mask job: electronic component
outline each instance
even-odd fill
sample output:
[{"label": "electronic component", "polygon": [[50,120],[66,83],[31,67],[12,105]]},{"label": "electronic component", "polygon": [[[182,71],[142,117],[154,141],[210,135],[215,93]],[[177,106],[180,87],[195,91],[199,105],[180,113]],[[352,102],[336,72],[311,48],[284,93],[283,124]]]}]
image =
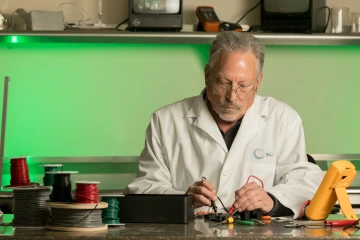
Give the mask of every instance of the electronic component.
[{"label": "electronic component", "polygon": [[162,0],[160,1],[156,0],[129,0],[129,14],[128,29],[131,31],[180,31],[183,26],[182,18],[183,20],[183,0]]},{"label": "electronic component", "polygon": [[121,222],[126,223],[187,223],[194,218],[194,211],[192,205],[192,196],[190,195],[151,194],[129,194],[118,198],[120,207],[119,216]]},{"label": "electronic component", "polygon": [[261,7],[261,29],[267,32],[323,32],[326,24],[325,19],[326,9],[324,8],[326,5],[326,0],[298,0],[294,1],[274,0],[262,0]]},{"label": "electronic component", "polygon": [[233,31],[242,32],[242,28],[239,24],[226,22],[222,22],[220,25],[221,30],[224,31]]},{"label": "electronic component", "polygon": [[65,27],[64,24],[63,12],[61,11],[31,11],[30,14],[31,22],[31,26],[33,31],[63,31]]},{"label": "electronic component", "polygon": [[203,30],[207,32],[220,32],[220,27],[221,23],[215,12],[214,8],[210,6],[200,6],[196,8],[196,14],[199,20],[199,26],[201,25]]},{"label": "electronic component", "polygon": [[336,161],[331,164],[318,189],[310,203],[305,212],[306,217],[312,220],[322,220],[327,218],[336,202],[338,200],[343,214],[347,219],[352,220],[356,220],[358,219],[351,206],[346,190],[347,187],[349,187],[354,178],[357,173],[353,164],[348,161],[340,160],[341,161]]}]

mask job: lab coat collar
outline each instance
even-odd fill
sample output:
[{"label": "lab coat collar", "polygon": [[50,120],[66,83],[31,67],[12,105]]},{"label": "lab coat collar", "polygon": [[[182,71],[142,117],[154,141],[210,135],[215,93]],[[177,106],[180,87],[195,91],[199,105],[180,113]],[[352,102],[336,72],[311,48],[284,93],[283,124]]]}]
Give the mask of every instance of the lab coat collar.
[{"label": "lab coat collar", "polygon": [[266,124],[266,119],[268,115],[268,105],[265,100],[265,99],[258,95],[255,95],[255,99],[251,107],[247,111],[243,118],[239,131],[234,140],[232,147],[245,146],[247,142],[251,140]]},{"label": "lab coat collar", "polygon": [[202,91],[199,96],[194,97],[194,99],[191,106],[190,110],[188,112],[186,117],[190,118],[194,117],[198,117],[200,114],[201,109],[204,107],[206,107],[206,103],[204,99],[204,95],[206,90],[206,88],[202,90]]},{"label": "lab coat collar", "polygon": [[225,142],[214,119],[211,114],[206,105],[206,102],[203,97],[206,89],[206,87],[201,93],[200,95],[194,98],[192,105],[186,117],[189,118],[197,118],[193,121],[193,125],[201,129],[211,136],[227,154],[228,150]]}]

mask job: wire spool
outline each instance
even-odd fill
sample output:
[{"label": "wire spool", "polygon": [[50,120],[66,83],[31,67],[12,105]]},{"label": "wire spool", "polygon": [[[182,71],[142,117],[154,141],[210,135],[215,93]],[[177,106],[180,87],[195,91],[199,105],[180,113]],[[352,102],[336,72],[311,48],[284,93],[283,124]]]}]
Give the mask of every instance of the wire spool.
[{"label": "wire spool", "polygon": [[50,207],[52,214],[50,218],[46,227],[47,229],[61,231],[98,231],[107,229],[107,225],[102,223],[101,214],[101,209],[108,207],[108,204],[104,202],[100,202],[96,204],[85,204],[63,203],[47,202],[46,205]]},{"label": "wire spool", "polygon": [[11,162],[10,170],[11,176],[10,185],[6,186],[7,187],[11,187],[30,186],[34,186],[37,184],[30,182],[30,180],[27,162],[27,157],[25,157],[19,156],[21,157],[10,158],[10,164]]},{"label": "wire spool", "polygon": [[58,171],[58,167],[62,166],[63,168],[63,164],[42,164],[38,166],[40,166],[44,167],[44,170],[45,174],[43,178],[43,182],[44,186],[52,186],[54,182],[54,174],[50,174],[49,172],[56,172]]},{"label": "wire spool", "polygon": [[66,171],[62,172],[45,172],[49,174],[54,174],[54,179],[52,196],[51,201],[54,202],[73,202],[71,191],[72,187],[71,186],[70,175],[75,173],[79,173],[76,171]]},{"label": "wire spool", "polygon": [[13,200],[14,206],[13,210],[14,216],[13,222],[13,227],[45,227],[46,224],[50,215],[50,208],[46,205],[46,201],[48,201],[51,193],[51,187],[13,187]]},{"label": "wire spool", "polygon": [[98,192],[99,192],[97,185],[101,182],[89,181],[76,181],[75,202],[75,203],[86,204],[95,204],[99,202]]},{"label": "wire spool", "polygon": [[120,208],[119,207],[119,202],[116,197],[121,195],[103,195],[102,197],[101,195],[101,200],[108,203],[108,208],[102,210],[102,221],[104,224],[111,225],[125,225],[120,223],[119,212]]}]

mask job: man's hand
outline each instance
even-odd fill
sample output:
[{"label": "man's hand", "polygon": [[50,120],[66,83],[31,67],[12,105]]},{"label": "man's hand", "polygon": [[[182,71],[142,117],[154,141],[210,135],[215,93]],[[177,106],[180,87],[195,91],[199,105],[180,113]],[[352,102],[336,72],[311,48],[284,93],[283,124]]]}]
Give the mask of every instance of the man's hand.
[{"label": "man's hand", "polygon": [[273,209],[274,203],[272,199],[261,186],[254,182],[253,182],[245,184],[242,188],[241,188],[235,192],[235,198],[236,200],[234,205],[238,210],[239,212],[246,211],[251,211],[257,209],[262,209],[260,210],[264,213],[268,213]]},{"label": "man's hand", "polygon": [[193,184],[193,185],[189,187],[186,193],[193,196],[193,204],[194,208],[196,208],[204,206],[211,206],[211,202],[210,199],[214,201],[218,200],[217,199],[215,188],[213,186],[208,180],[201,180],[203,181],[198,181]]}]

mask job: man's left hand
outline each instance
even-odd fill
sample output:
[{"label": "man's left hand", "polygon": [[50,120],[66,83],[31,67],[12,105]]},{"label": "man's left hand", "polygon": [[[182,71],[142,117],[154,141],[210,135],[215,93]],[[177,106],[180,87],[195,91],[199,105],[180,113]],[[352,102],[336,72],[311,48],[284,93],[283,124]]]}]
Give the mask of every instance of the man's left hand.
[{"label": "man's left hand", "polygon": [[274,203],[272,199],[261,186],[254,182],[253,182],[245,184],[242,188],[241,188],[235,192],[235,206],[238,210],[239,212],[246,211],[251,211],[257,209],[262,209],[260,210],[264,213],[268,213],[273,209]]}]

